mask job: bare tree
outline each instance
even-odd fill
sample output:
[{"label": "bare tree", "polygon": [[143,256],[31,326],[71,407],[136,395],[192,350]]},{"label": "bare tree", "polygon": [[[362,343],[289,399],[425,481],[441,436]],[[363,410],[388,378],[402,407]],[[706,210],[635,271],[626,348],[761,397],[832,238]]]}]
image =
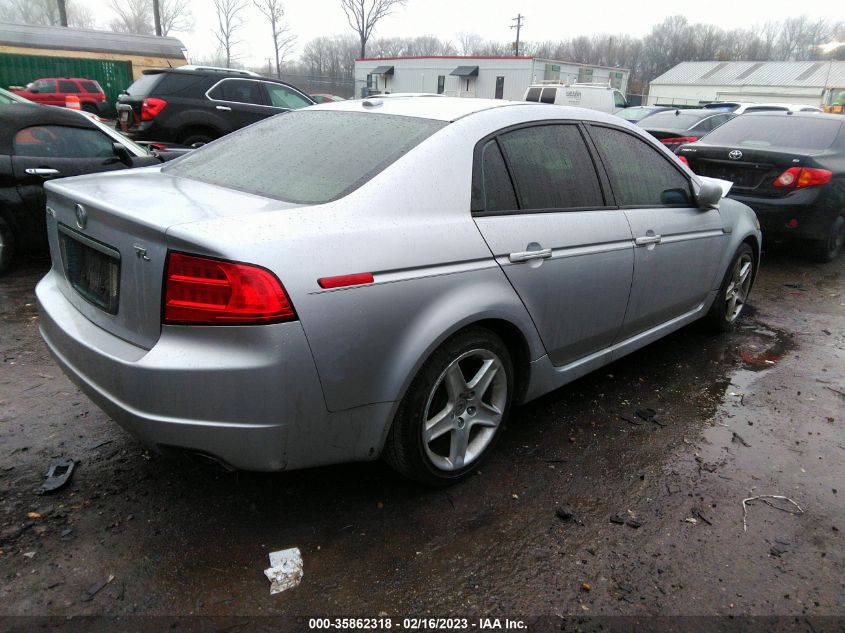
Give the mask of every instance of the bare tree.
[{"label": "bare tree", "polygon": [[476,55],[483,42],[482,37],[476,33],[470,32],[462,32],[458,34],[458,45],[461,55],[467,56]]},{"label": "bare tree", "polygon": [[154,28],[151,20],[152,14],[152,5],[151,0],[110,0],[109,4],[116,16],[110,23],[112,30],[123,32],[141,34],[150,34],[154,33]]},{"label": "bare tree", "polygon": [[275,57],[276,73],[277,77],[281,77],[281,63],[294,46],[297,38],[290,30],[289,25],[284,23],[284,8],[282,0],[253,0],[256,7],[270,23]]},{"label": "bare tree", "polygon": [[213,0],[217,19],[217,29],[215,33],[226,67],[230,67],[232,62],[237,57],[233,49],[241,42],[235,37],[243,22],[240,15],[246,6],[246,0]]},{"label": "bare tree", "polygon": [[172,31],[186,31],[192,29],[194,24],[193,16],[189,8],[190,0],[159,0],[159,6],[162,36],[166,36]]},{"label": "bare tree", "polygon": [[[0,20],[10,22],[39,25],[61,25],[59,6],[56,0],[0,0]],[[72,0],[65,0],[65,4],[69,26],[80,28],[92,28],[94,24],[92,13],[89,7]]]},{"label": "bare tree", "polygon": [[350,26],[357,32],[360,42],[360,57],[364,58],[366,54],[366,45],[378,21],[392,12],[396,7],[405,6],[408,0],[340,0]]}]

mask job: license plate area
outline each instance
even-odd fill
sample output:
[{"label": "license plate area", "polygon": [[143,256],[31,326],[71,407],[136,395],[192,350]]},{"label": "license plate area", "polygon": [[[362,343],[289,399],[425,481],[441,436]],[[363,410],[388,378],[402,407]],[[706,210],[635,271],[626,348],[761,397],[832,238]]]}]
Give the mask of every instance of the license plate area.
[{"label": "license plate area", "polygon": [[79,233],[62,224],[58,224],[59,242],[65,276],[72,288],[85,300],[100,309],[112,315],[117,315],[119,304],[120,266],[120,255],[119,251]]}]

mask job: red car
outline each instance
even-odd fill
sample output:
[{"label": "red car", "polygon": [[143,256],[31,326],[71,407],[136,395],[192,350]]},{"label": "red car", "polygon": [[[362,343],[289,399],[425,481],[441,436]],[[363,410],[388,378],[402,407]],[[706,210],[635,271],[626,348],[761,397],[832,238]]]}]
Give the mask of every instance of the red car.
[{"label": "red car", "polygon": [[12,90],[17,94],[36,103],[65,107],[67,97],[72,95],[78,97],[82,109],[98,115],[108,115],[109,106],[104,91],[98,82],[94,80],[81,78],[41,78],[29,83],[24,90]]},{"label": "red car", "polygon": [[319,93],[310,95],[314,102],[318,104],[336,102],[345,100],[344,98],[336,95],[328,94],[323,94]]}]

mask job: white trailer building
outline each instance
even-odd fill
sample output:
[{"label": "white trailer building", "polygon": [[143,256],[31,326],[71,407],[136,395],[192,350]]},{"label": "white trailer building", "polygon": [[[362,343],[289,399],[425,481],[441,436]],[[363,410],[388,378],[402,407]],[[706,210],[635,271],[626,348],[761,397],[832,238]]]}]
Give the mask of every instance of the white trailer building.
[{"label": "white trailer building", "polygon": [[423,57],[394,57],[358,59],[355,63],[356,96],[389,92],[436,93],[451,96],[493,98],[521,101],[529,85],[546,81],[560,81],[566,83],[594,83],[609,84],[625,93],[628,83],[629,71],[625,69],[585,65],[562,61],[528,57],[476,57],[454,56],[427,56]]},{"label": "white trailer building", "polygon": [[845,61],[763,62],[730,62],[709,61],[705,62],[683,62],[650,82],[648,105],[699,105],[715,101],[736,101],[756,103],[779,102],[818,106],[822,105],[823,98],[830,89],[845,87]]}]

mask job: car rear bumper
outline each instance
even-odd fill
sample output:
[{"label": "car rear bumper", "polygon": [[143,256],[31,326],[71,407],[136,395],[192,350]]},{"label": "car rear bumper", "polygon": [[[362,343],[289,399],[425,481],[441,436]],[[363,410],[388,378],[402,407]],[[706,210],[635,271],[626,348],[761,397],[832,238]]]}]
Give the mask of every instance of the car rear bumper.
[{"label": "car rear bumper", "polygon": [[766,238],[785,239],[793,238],[800,239],[820,239],[826,237],[830,224],[836,215],[835,211],[819,203],[820,193],[818,189],[808,188],[807,189],[795,191],[781,198],[757,197],[731,193],[730,197],[751,207],[757,215],[763,232]]},{"label": "car rear bumper", "polygon": [[316,369],[300,322],[262,326],[214,327],[163,326],[160,338],[150,351],[118,338],[87,320],[62,294],[53,270],[37,285],[36,292],[41,318],[40,333],[62,369],[100,407],[120,425],[147,444],[159,449],[174,447],[204,454],[235,468],[249,470],[280,470],[375,458],[380,451],[386,426],[393,409],[392,403],[371,405],[333,414],[327,411]]}]

